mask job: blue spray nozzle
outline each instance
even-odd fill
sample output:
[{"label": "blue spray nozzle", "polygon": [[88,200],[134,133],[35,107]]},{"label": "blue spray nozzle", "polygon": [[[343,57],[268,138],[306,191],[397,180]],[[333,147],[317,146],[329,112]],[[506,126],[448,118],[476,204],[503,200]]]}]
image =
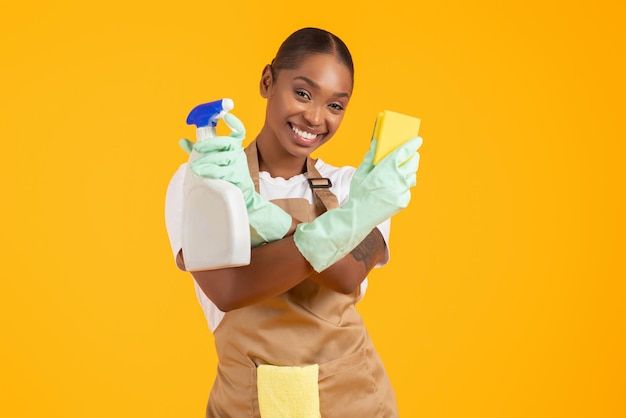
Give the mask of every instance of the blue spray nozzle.
[{"label": "blue spray nozzle", "polygon": [[209,124],[214,128],[217,124],[217,120],[234,107],[233,99],[227,98],[215,101],[198,105],[190,112],[187,118],[187,124],[192,124],[199,128],[209,126]]}]

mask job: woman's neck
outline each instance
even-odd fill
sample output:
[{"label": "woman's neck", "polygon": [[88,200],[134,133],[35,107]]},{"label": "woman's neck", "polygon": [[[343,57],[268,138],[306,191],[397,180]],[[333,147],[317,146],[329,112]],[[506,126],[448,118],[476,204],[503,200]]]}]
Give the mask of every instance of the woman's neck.
[{"label": "woman's neck", "polygon": [[271,177],[280,177],[287,179],[306,172],[306,158],[296,157],[288,153],[281,147],[274,146],[275,142],[273,142],[267,138],[262,131],[256,138],[256,142],[258,154],[259,171],[265,171],[269,173]]}]

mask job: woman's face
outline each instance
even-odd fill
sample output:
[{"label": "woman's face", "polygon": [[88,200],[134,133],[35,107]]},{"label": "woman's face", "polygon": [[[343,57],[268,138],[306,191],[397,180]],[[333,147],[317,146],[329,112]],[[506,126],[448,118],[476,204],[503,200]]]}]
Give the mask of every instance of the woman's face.
[{"label": "woman's face", "polygon": [[[261,81],[261,95],[268,99],[266,114],[266,126],[273,134],[276,146],[280,146],[290,154],[299,157],[305,157],[332,137],[338,128],[344,116],[352,91],[352,78],[348,68],[333,55],[327,54],[314,54],[304,59],[299,68],[294,70],[281,69],[276,79],[272,79],[269,66],[264,69]],[[294,127],[306,133],[297,134],[293,129]]]}]

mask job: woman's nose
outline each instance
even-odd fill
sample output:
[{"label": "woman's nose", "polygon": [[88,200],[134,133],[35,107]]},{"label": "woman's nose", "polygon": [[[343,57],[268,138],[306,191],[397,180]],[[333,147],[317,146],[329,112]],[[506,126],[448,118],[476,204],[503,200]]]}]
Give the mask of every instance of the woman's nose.
[{"label": "woman's nose", "polygon": [[318,127],[322,122],[322,111],[320,106],[311,106],[304,115],[305,120],[309,126],[309,127],[314,128]]}]

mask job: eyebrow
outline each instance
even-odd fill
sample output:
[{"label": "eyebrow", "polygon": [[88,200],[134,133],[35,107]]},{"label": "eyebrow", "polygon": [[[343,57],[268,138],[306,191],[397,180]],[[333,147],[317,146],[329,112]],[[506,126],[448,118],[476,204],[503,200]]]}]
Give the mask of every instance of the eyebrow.
[{"label": "eyebrow", "polygon": [[[320,89],[320,86],[315,82],[307,77],[303,76],[297,76],[293,78],[293,80],[300,79],[304,80],[306,82],[310,85],[317,89]],[[349,97],[349,94],[344,92],[337,92],[333,94],[333,96],[340,97]]]}]

